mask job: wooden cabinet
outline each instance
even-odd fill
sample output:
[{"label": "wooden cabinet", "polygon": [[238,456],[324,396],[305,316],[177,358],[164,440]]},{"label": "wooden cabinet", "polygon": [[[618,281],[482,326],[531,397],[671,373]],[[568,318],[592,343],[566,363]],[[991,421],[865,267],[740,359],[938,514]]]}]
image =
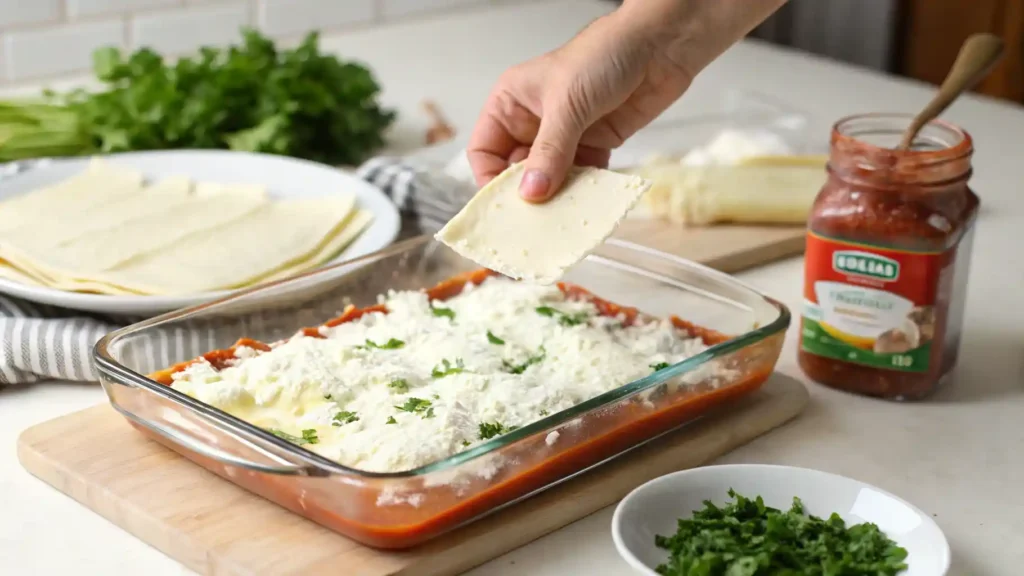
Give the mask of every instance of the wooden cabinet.
[{"label": "wooden cabinet", "polygon": [[937,84],[941,82],[955,58],[961,44],[971,33],[990,32],[1000,36],[1006,41],[1006,53],[1003,60],[986,80],[976,88],[978,92],[1024,104],[1024,0],[903,0],[900,50],[901,74]]}]

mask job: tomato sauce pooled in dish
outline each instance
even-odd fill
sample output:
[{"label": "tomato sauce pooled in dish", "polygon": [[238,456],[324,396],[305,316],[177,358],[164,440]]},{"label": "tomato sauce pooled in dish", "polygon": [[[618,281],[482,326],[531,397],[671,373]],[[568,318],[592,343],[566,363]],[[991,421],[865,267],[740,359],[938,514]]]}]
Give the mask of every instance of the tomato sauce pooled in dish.
[{"label": "tomato sauce pooled in dish", "polygon": [[932,121],[920,132],[911,151],[893,149],[912,116],[895,114],[851,116],[836,123],[832,131],[828,180],[817,197],[809,217],[804,286],[805,307],[802,318],[799,365],[810,378],[828,386],[860,394],[901,400],[925,397],[945,381],[955,365],[960,338],[974,224],[980,201],[969,187],[973,141],[965,131],[944,122]]}]

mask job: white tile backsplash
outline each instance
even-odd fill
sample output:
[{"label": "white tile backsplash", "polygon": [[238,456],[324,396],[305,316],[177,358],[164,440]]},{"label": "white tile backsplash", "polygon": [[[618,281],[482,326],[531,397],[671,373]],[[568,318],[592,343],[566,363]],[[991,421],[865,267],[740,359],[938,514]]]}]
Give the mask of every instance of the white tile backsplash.
[{"label": "white tile backsplash", "polygon": [[9,78],[17,80],[27,78],[42,77],[91,69],[92,53],[96,48],[113,45],[123,48],[125,31],[123,19],[118,18],[111,20],[76,23],[50,29],[29,30],[10,32],[5,35],[4,42]]},{"label": "white tile backsplash", "polygon": [[35,24],[58,20],[61,15],[60,0],[0,0],[0,27],[6,27],[27,24]]},{"label": "white tile backsplash", "polygon": [[382,0],[382,13],[384,18],[391,18],[423,13],[431,11],[448,9],[488,3],[488,0]]},{"label": "white tile backsplash", "polygon": [[[140,10],[181,5],[181,0],[67,0],[68,15],[73,18],[103,14],[114,14],[135,12]],[[38,0],[21,0],[25,2],[33,2]]]},{"label": "white tile backsplash", "polygon": [[12,83],[34,84],[35,79],[68,74],[80,75],[91,70],[91,53],[97,47],[114,44],[133,51],[145,45],[170,56],[185,55],[204,45],[226,45],[239,42],[241,26],[254,26],[273,39],[291,42],[313,29],[342,38],[351,33],[362,33],[376,26],[387,26],[390,19],[430,18],[436,13],[453,13],[461,9],[480,9],[541,0],[0,0],[0,86]]},{"label": "white tile backsplash", "polygon": [[193,52],[202,46],[212,45],[219,46],[239,42],[241,28],[250,25],[250,6],[245,1],[222,4],[214,4],[149,13],[137,16],[132,23],[132,38],[134,47],[149,47],[163,54],[175,55]]},{"label": "white tile backsplash", "polygon": [[357,23],[371,22],[375,15],[375,0],[342,0],[327,3],[323,0],[258,0],[258,26],[268,34],[284,36],[302,34],[315,29],[327,29]]}]

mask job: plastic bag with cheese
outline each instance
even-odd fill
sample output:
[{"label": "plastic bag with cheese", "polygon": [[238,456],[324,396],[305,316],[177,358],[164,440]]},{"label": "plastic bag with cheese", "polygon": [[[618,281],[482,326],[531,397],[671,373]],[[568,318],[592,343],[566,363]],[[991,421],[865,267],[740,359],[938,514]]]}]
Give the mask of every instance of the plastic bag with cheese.
[{"label": "plastic bag with cheese", "polygon": [[629,214],[629,218],[656,219],[696,226],[720,223],[801,224],[805,222],[811,204],[825,177],[824,168],[827,141],[810,138],[809,118],[801,112],[767,95],[741,90],[726,90],[721,96],[719,113],[661,122],[638,133],[612,156],[613,168],[622,172],[641,175],[653,181],[652,188]]},{"label": "plastic bag with cheese", "polygon": [[673,222],[696,226],[721,223],[778,224],[801,224],[806,222],[813,201],[827,177],[824,159],[817,157],[762,157],[734,165],[715,165],[691,166],[669,162],[644,166],[626,171],[646,178],[652,182],[651,190],[641,199],[641,210],[634,217],[662,218]]}]

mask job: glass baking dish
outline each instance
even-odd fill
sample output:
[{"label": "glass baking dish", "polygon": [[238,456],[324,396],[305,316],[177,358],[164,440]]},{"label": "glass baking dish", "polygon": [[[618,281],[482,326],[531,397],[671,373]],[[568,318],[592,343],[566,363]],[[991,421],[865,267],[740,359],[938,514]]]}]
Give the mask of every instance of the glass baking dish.
[{"label": "glass baking dish", "polygon": [[597,296],[662,318],[676,315],[700,327],[694,330],[714,346],[687,360],[440,461],[401,473],[371,473],[345,467],[148,378],[149,374],[215,349],[229,348],[240,336],[270,342],[290,337],[303,327],[315,326],[337,315],[346,305],[375,305],[377,295],[388,291],[426,288],[479,267],[424,235],[375,253],[274,284],[258,287],[215,302],[164,315],[112,332],[97,343],[93,356],[110,402],[135,428],[209,470],[292,511],[368,546],[393,549],[411,547],[523,499],[707,414],[710,409],[756,390],[774,370],[790,320],[787,308],[726,275],[694,263],[622,241],[609,240],[569,271],[564,280],[591,290]]}]

